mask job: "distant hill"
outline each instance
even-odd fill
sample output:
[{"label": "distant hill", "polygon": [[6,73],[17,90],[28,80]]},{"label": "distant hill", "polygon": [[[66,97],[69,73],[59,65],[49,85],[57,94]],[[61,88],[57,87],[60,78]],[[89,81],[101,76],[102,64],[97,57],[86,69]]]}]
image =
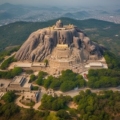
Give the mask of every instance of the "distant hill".
[{"label": "distant hill", "polygon": [[120,15],[120,9],[119,9],[114,12]]},{"label": "distant hill", "polygon": [[14,18],[14,15],[10,13],[6,12],[2,12],[1,14],[0,12],[0,20],[9,19]]},{"label": "distant hill", "polygon": [[[50,12],[55,11],[59,11],[57,12],[62,11],[62,9],[58,7],[52,6],[53,7],[47,6],[42,6],[36,7],[30,6],[18,5],[14,5],[9,3],[5,3],[5,4],[0,5],[0,20],[12,19],[17,18],[21,19],[23,17],[27,17],[29,20],[29,17],[33,18],[36,17],[36,19],[39,15],[39,12],[37,12],[43,10],[44,12],[44,10],[48,11],[52,11]],[[28,14],[30,14],[33,13],[32,15],[28,16]],[[35,14],[37,16],[34,16],[34,12]],[[43,14],[44,16],[44,13]]]},{"label": "distant hill", "polygon": [[109,14],[109,13],[105,11],[101,11],[98,13],[103,14]]},{"label": "distant hill", "polygon": [[[77,26],[87,34],[91,39],[92,40],[104,45],[104,46],[117,55],[120,55],[120,24],[116,24],[99,20],[92,19],[84,20],[76,20],[68,18],[58,18],[62,20],[64,24],[73,24]],[[36,23],[30,22],[18,22],[3,26],[0,27],[0,51],[3,51],[6,47],[15,45],[19,45],[23,44],[23,43],[28,37],[31,33],[41,28],[42,28],[54,25],[58,19],[54,19],[56,20],[52,20],[45,22],[34,22]]]},{"label": "distant hill", "polygon": [[31,11],[30,8],[25,8],[24,6],[20,5],[15,5],[7,3],[0,5],[0,20],[10,19],[20,17],[21,15],[25,15],[27,13]]},{"label": "distant hill", "polygon": [[117,10],[116,11],[116,12],[120,12],[120,9],[119,9]]},{"label": "distant hill", "polygon": [[0,5],[0,10],[4,10],[12,8],[16,6],[17,5],[14,5],[9,3],[5,3]]},{"label": "distant hill", "polygon": [[61,16],[71,18],[75,17],[73,13],[68,13],[70,12],[66,13],[63,15]]},{"label": "distant hill", "polygon": [[76,18],[81,19],[89,17],[90,15],[88,12],[84,11],[78,11],[80,12],[70,13],[66,13],[62,16],[65,17],[74,18],[75,19]]}]

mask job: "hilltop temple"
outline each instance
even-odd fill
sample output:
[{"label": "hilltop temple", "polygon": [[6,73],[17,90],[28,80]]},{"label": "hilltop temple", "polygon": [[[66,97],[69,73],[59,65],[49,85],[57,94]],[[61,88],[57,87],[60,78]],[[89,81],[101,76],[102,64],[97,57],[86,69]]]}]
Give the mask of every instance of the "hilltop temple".
[{"label": "hilltop temple", "polygon": [[[15,64],[13,65],[19,66],[21,65],[22,67],[31,68],[35,70],[42,69],[47,70],[54,73],[53,71],[59,72],[59,71],[67,69],[71,69],[76,72],[80,72],[91,67],[92,66],[98,68],[106,67],[106,65],[104,65],[105,61],[102,55],[103,53],[103,47],[96,43],[90,40],[84,32],[82,31],[76,26],[70,24],[68,25],[63,25],[62,21],[60,20],[58,21],[57,21],[55,25],[51,27],[40,29],[37,31],[33,32],[21,47],[16,54],[15,57],[18,60],[19,64]],[[43,61],[47,60],[48,61],[48,65],[46,68],[45,62]]]}]

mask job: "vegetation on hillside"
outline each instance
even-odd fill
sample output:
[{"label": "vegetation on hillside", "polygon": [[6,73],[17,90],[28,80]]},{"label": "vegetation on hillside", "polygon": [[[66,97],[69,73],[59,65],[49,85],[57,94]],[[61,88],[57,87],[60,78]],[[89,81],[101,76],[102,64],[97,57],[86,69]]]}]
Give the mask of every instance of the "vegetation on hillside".
[{"label": "vegetation on hillside", "polygon": [[14,78],[16,76],[21,74],[23,70],[21,69],[23,68],[15,67],[14,69],[6,71],[0,71],[0,78],[9,79]]},{"label": "vegetation on hillside", "polygon": [[116,87],[120,85],[120,63],[119,58],[114,55],[114,54],[108,51],[106,51],[105,53],[104,51],[104,56],[108,65],[108,69],[104,69],[94,70],[90,69],[92,70],[89,70],[88,75],[88,84],[87,82],[88,87],[93,88],[101,88],[112,87]]},{"label": "vegetation on hillside", "polygon": [[85,92],[81,91],[80,94],[74,97],[74,101],[77,105],[78,103],[78,109],[77,107],[78,112],[81,116],[80,117],[81,119],[80,120],[109,120],[119,120],[120,116],[119,114],[120,112],[120,93],[118,92],[108,91],[104,91],[102,92],[98,95],[94,93],[93,93],[89,90],[88,90]]},{"label": "vegetation on hillside", "polygon": [[47,111],[36,111],[31,108],[29,109],[24,109],[17,106],[14,102],[16,98],[16,97],[15,93],[10,91],[11,92],[7,92],[2,98],[2,99],[5,103],[2,102],[2,104],[0,99],[0,120],[16,120],[16,118],[19,120],[19,119],[24,120],[28,120],[26,119],[33,120],[47,120],[47,119],[49,116],[50,112],[46,110]]},{"label": "vegetation on hillside", "polygon": [[10,56],[12,53],[17,51],[20,47],[14,47],[11,49],[5,50],[1,52],[0,53],[0,63],[4,60],[6,56]]},{"label": "vegetation on hillside", "polygon": [[45,94],[42,99],[41,101],[42,103],[40,107],[40,109],[45,110],[52,110],[56,111],[61,109],[65,109],[66,108],[68,103],[72,100],[72,98],[68,96],[64,96],[56,97],[58,96],[53,97]]},{"label": "vegetation on hillside", "polygon": [[[120,116],[119,114],[120,112],[120,94],[119,92],[107,91],[103,91],[98,94],[94,93],[93,93],[89,90],[84,91],[86,92],[82,91],[79,94],[72,99],[71,97],[67,96],[54,97],[46,95],[44,95],[41,101],[40,111],[36,111],[31,108],[30,109],[26,109],[20,108],[17,106],[12,102],[8,102],[5,104],[0,104],[0,119],[3,120],[16,120],[16,118],[17,116],[17,119],[26,120],[26,119],[33,120],[76,120],[119,120]],[[72,101],[75,105],[76,103],[76,108],[70,108],[66,105]],[[42,112],[41,110],[42,108]],[[54,113],[53,111],[54,109]]]},{"label": "vegetation on hillside", "polygon": [[104,54],[104,58],[105,58],[109,69],[120,70],[120,61],[118,57],[114,54],[108,51],[105,51]]},{"label": "vegetation on hillside", "polygon": [[2,63],[0,68],[3,70],[7,69],[11,63],[16,61],[16,60],[13,55],[12,57],[10,57],[7,59],[2,62],[4,63]]},{"label": "vegetation on hillside", "polygon": [[48,76],[46,80],[43,76],[38,76],[38,78],[36,82],[38,85],[43,85],[46,89],[51,88],[54,90],[60,90],[64,92],[71,90],[77,87],[85,87],[86,85],[86,83],[82,76],[73,72],[72,70],[64,70],[66,71],[62,71],[62,75],[57,78],[52,76]]},{"label": "vegetation on hillside", "polygon": [[[86,92],[82,91],[78,94],[80,95],[75,96],[72,100],[71,98],[66,96],[54,97],[45,95],[42,99],[40,108],[43,110],[53,110],[56,112],[56,116],[61,119],[64,120],[77,120],[77,119],[81,120],[85,119],[83,120],[119,120],[120,114],[119,116],[120,110],[120,106],[119,108],[120,100],[120,94],[119,92],[107,91],[103,91],[98,94],[94,93],[93,93],[89,90],[84,91]],[[66,106],[70,101],[73,101],[78,106],[75,108],[70,108]],[[64,103],[65,101],[65,104]]]},{"label": "vegetation on hillside", "polygon": [[33,74],[30,75],[30,80],[29,81],[30,83],[36,80],[36,76]]},{"label": "vegetation on hillside", "polygon": [[97,70],[89,70],[88,77],[88,84],[87,82],[88,86],[88,87],[93,88],[103,88],[112,87],[116,87],[120,85],[120,78],[119,80],[120,76],[120,71],[117,71],[109,69],[101,69]]},{"label": "vegetation on hillside", "polygon": [[3,95],[2,100],[3,100],[7,103],[14,102],[14,101],[16,97],[15,93],[11,91],[7,92],[7,93]]}]

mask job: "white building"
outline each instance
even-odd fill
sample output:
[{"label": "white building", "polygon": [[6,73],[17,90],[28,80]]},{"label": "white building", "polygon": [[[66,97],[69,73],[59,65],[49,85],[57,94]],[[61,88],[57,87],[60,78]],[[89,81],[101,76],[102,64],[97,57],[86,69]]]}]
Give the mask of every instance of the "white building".
[{"label": "white building", "polygon": [[100,62],[92,62],[90,63],[86,65],[85,64],[85,68],[92,69],[97,69],[106,68],[104,64]]}]

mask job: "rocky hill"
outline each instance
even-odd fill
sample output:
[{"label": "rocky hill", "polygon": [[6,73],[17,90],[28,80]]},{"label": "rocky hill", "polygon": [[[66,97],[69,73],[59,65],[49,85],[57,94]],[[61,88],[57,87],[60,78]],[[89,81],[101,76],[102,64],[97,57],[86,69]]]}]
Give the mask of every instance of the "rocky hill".
[{"label": "rocky hill", "polygon": [[[98,60],[102,55],[102,46],[100,46],[96,43],[90,40],[85,33],[84,33],[77,27],[73,25],[63,25],[62,21],[60,20],[56,22],[56,23],[54,26],[41,29],[38,30],[32,33],[29,37],[21,47],[19,51],[16,54],[15,58],[18,60],[28,60],[32,62],[35,61],[40,62],[53,52],[55,47],[58,46],[62,49],[65,44],[66,49],[62,50],[64,52],[61,54],[65,54],[64,56],[64,59],[68,57],[65,57],[66,56],[72,56],[73,58],[76,57],[79,59],[80,57],[80,61],[88,60],[90,56],[90,55],[94,55]],[[61,50],[58,51],[59,55],[58,54],[56,55],[60,57]],[[65,52],[67,48],[69,48],[68,52],[64,53]],[[72,50],[71,54],[68,53]],[[63,58],[61,55],[61,59]]]},{"label": "rocky hill", "polygon": [[[61,18],[64,24],[73,24],[77,26],[88,35],[90,39],[99,43],[100,44],[102,44],[111,51],[117,55],[119,55],[120,53],[119,47],[120,45],[120,25],[108,22],[93,19],[85,20],[75,20],[67,18]],[[51,26],[57,21],[55,20],[50,20],[52,21],[44,22],[35,22],[37,23],[29,22],[18,22],[3,26],[0,27],[0,51],[2,51],[8,46],[19,45],[23,44],[23,43],[28,37],[31,33],[41,28],[48,27],[46,26]]]}]

